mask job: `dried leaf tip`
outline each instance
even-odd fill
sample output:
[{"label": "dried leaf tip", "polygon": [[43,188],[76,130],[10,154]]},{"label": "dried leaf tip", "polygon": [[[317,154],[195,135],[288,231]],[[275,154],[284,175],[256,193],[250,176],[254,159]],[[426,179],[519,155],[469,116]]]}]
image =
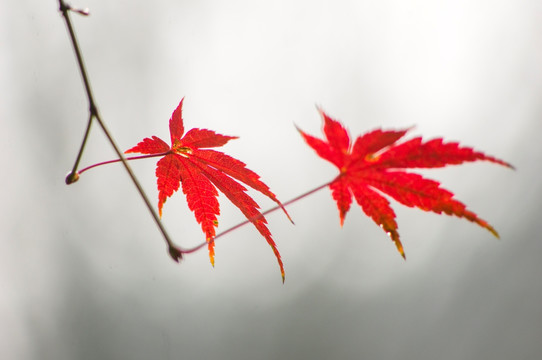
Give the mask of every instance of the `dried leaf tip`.
[{"label": "dried leaf tip", "polygon": [[398,241],[400,240],[394,241],[395,245],[396,245],[397,249],[404,260],[406,260],[406,256],[402,245],[400,241]]},{"label": "dried leaf tip", "polygon": [[498,239],[500,239],[500,235],[498,233],[491,225],[484,221],[483,222],[478,224],[485,228],[490,232]]}]

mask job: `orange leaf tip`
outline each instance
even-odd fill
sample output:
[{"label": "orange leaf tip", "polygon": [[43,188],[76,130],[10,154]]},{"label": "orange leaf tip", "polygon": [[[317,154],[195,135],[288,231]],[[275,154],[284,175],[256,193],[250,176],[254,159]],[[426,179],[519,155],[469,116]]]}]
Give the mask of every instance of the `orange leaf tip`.
[{"label": "orange leaf tip", "polygon": [[394,241],[395,245],[396,245],[397,249],[402,257],[406,260],[406,256],[402,245],[400,241],[396,240],[398,241]]},{"label": "orange leaf tip", "polygon": [[500,239],[500,237],[498,233],[491,225],[487,224],[484,226],[482,227],[484,227],[489,231],[498,239]]},{"label": "orange leaf tip", "polygon": [[214,268],[215,264],[215,259],[214,242],[214,238],[207,238],[207,240],[206,240],[208,244],[209,256],[210,262],[213,268]]}]

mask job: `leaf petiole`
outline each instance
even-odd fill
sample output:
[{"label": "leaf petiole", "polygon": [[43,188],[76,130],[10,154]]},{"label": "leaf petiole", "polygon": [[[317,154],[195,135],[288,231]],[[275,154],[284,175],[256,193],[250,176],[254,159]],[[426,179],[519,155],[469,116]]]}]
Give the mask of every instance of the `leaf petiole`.
[{"label": "leaf petiole", "polygon": [[[268,214],[280,209],[282,208],[278,205],[263,212],[258,216],[248,219],[236,225],[229,228],[218,234],[210,241],[214,242],[216,239],[225,235]],[[283,203],[284,208],[285,207],[298,201],[326,187],[330,185],[334,181],[331,181],[319,186]],[[208,245],[207,241],[200,244],[192,248],[182,250],[182,253],[185,254],[192,253]]]},{"label": "leaf petiole", "polygon": [[[91,169],[96,167],[113,163],[122,162],[122,160],[120,159],[113,159],[115,160],[110,160],[94,164],[86,167],[78,171],[76,174],[79,175]],[[131,160],[135,160],[149,158],[163,156],[167,155],[167,152],[163,153],[147,155],[136,156],[130,157],[126,157],[125,160],[127,161]],[[71,173],[67,176],[71,176],[72,173]]]}]

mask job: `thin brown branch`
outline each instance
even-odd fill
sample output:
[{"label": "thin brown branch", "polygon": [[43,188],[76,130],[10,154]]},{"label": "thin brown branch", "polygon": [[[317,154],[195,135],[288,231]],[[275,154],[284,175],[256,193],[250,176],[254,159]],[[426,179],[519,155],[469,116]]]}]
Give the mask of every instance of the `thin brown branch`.
[{"label": "thin brown branch", "polygon": [[89,105],[89,120],[85,134],[77,157],[71,173],[67,176],[66,181],[69,184],[78,180],[77,170],[90,130],[91,124],[94,119],[98,122],[119,159],[122,163],[129,176],[136,187],[164,238],[167,244],[170,256],[177,262],[182,258],[183,250],[176,246],[171,240],[144,191],[128,163],[110,133],[100,115],[92,92],[88,75],[83,59],[82,55],[69,14],[72,10],[84,15],[89,13],[85,10],[74,10],[67,4],[63,0],[59,0],[59,8],[65,20],[76,57],[79,68],[83,81]]}]

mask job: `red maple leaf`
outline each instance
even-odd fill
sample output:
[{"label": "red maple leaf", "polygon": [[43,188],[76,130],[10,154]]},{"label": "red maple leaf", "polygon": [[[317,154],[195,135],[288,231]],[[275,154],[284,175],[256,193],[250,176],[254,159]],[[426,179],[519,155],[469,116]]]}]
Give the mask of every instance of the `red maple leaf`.
[{"label": "red maple leaf", "polygon": [[508,167],[513,168],[510,164],[467,147],[460,147],[458,143],[452,142],[445,143],[440,137],[423,143],[421,137],[398,143],[408,130],[375,130],[358,137],[353,144],[347,130],[338,122],[319,110],[323,118],[323,129],[325,140],[318,139],[298,129],[308,145],[314,149],[319,156],[331,162],[339,169],[340,173],[329,185],[332,195],[338,206],[341,226],[354,198],[364,212],[390,236],[401,255],[406,257],[400,240],[394,212],[389,202],[382,194],[386,194],[404,205],[441,214],[453,215],[474,222],[490,231],[494,236],[498,237],[496,230],[484,220],[471,211],[462,203],[454,199],[453,193],[440,187],[439,182],[425,178],[418,174],[404,171],[408,168],[435,168],[481,160],[489,161]]},{"label": "red maple leaf", "polygon": [[158,192],[158,209],[161,218],[163,206],[167,199],[182,186],[182,190],[186,197],[188,205],[205,234],[211,263],[214,267],[214,238],[216,234],[215,229],[218,225],[217,217],[220,213],[217,188],[237,207],[256,228],[272,248],[279,264],[282,277],[284,282],[284,269],[280,254],[269,230],[266,225],[267,221],[260,212],[258,204],[246,193],[247,189],[236,180],[240,181],[265,195],[277,203],[288,214],[278,199],[260,179],[256,173],[246,168],[244,163],[221,152],[205,148],[220,147],[236,137],[221,135],[210,130],[194,128],[185,133],[182,116],[183,98],[173,113],[169,123],[171,146],[158,137],[146,138],[124,153],[139,153],[153,155],[164,155],[157,163],[156,173]]}]

